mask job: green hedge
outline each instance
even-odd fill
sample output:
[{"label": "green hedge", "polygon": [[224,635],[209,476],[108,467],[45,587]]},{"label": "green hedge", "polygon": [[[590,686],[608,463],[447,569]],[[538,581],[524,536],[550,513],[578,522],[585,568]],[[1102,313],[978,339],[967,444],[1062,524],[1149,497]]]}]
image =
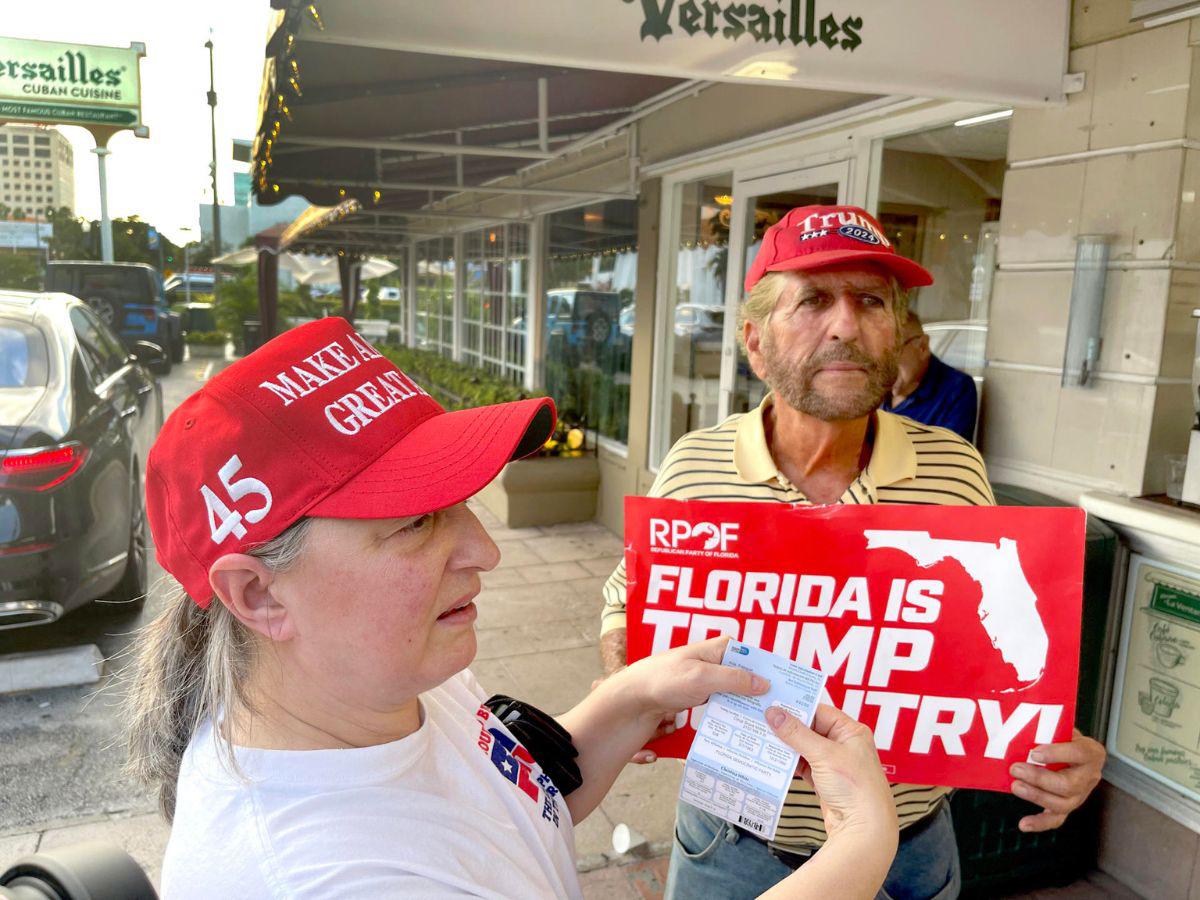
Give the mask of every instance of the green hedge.
[{"label": "green hedge", "polygon": [[229,340],[227,333],[217,331],[211,332],[188,332],[185,338],[186,344],[208,346],[224,346]]},{"label": "green hedge", "polygon": [[530,395],[510,382],[476,367],[452,361],[432,352],[402,347],[377,347],[381,352],[446,408],[453,410],[524,399]]},{"label": "green hedge", "polygon": [[628,439],[630,388],[628,383],[620,383],[610,374],[594,365],[574,364],[548,358],[545,363],[546,392],[555,398],[561,418],[581,423],[607,437],[622,442]]}]

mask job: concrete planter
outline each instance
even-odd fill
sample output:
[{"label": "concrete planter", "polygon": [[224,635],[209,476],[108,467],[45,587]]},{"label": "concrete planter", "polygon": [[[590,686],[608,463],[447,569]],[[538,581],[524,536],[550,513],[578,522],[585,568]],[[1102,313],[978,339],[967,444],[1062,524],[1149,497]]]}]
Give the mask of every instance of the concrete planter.
[{"label": "concrete planter", "polygon": [[480,502],[509,528],[540,526],[592,520],[596,514],[599,465],[595,455],[570,458],[535,458],[510,463],[493,482],[477,495]]},{"label": "concrete planter", "polygon": [[226,345],[189,344],[187,346],[190,358],[194,359],[205,358],[213,358],[224,359],[226,352]]}]

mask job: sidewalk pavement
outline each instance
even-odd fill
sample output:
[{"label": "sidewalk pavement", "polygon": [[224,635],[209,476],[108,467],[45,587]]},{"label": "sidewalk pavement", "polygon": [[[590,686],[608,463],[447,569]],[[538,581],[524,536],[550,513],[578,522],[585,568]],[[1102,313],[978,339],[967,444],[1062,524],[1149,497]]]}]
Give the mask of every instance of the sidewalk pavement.
[{"label": "sidewalk pavement", "polygon": [[[622,541],[596,522],[543,528],[508,529],[478,504],[471,505],[501,550],[500,566],[483,577],[483,591],[478,599],[478,655],[471,668],[486,691],[519,697],[555,715],[567,710],[588,692],[592,681],[602,673],[597,646],[602,585],[622,555]],[[682,766],[677,760],[662,760],[650,766],[628,766],[599,808],[576,828],[576,846],[584,893],[589,900],[658,900],[662,897]],[[0,863],[24,854],[88,840],[103,840],[121,846],[143,865],[157,884],[169,829],[156,812],[140,808],[85,820],[49,823],[21,834],[0,835]],[[1024,896],[1060,900],[1080,900],[1117,895],[1114,882],[1099,874],[1069,887]],[[635,855],[617,855],[611,847],[612,831],[621,822],[645,836],[648,843]]]}]

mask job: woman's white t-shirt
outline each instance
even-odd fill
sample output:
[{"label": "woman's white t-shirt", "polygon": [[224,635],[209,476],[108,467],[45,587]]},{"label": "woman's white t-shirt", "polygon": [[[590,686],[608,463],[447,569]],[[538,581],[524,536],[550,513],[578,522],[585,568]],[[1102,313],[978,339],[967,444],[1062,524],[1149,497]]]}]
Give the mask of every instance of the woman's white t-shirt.
[{"label": "woman's white t-shirt", "polygon": [[482,705],[485,695],[468,671],[421,695],[423,723],[417,732],[399,741],[365,748],[306,751],[283,751],[234,748],[242,777],[229,771],[218,754],[211,722],[195,733],[182,762],[174,821],[162,872],[163,900],[227,898],[379,898],[466,895],[513,898],[582,896],[575,868],[573,826],[565,802],[526,751]]}]

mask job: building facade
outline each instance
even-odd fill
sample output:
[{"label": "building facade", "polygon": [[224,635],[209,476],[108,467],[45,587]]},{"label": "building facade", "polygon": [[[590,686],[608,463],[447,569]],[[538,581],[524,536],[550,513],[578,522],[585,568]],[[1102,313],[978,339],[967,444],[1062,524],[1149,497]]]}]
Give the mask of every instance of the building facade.
[{"label": "building facade", "polygon": [[69,142],[57,129],[3,124],[0,128],[0,201],[11,210],[21,210],[29,218],[44,214],[47,209],[67,209],[74,215],[75,199],[73,149]]},{"label": "building facade", "polygon": [[[275,206],[262,206],[247,192],[243,194],[235,180],[235,199],[243,202],[232,204],[220,204],[219,209],[222,246],[225,251],[243,246],[247,239],[272,226],[292,221],[309,206],[308,202],[300,198],[290,198]],[[206,243],[212,241],[213,209],[212,204],[199,204],[201,240]]]}]

